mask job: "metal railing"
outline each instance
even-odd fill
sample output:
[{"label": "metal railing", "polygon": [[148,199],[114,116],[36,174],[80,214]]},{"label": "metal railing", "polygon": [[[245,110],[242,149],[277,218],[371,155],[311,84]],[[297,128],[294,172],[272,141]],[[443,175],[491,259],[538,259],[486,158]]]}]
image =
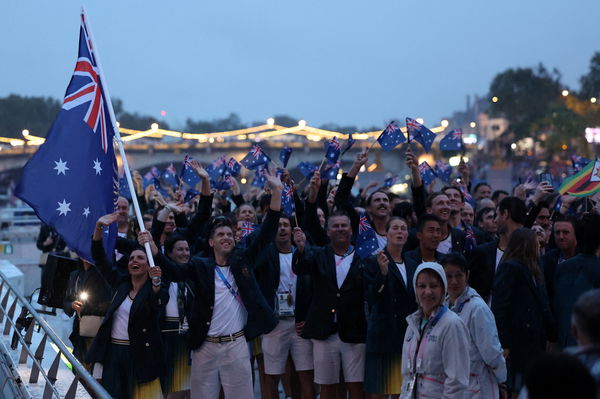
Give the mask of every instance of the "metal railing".
[{"label": "metal railing", "polygon": [[[21,349],[18,364],[27,364],[28,359],[32,360],[29,378],[29,384],[37,384],[40,376],[45,380],[45,384],[42,399],[60,398],[74,399],[77,392],[77,386],[81,382],[83,387],[91,397],[102,399],[110,399],[111,397],[106,391],[90,374],[84,367],[72,354],[64,343],[57,335],[52,328],[36,311],[26,298],[13,287],[4,274],[0,271],[0,328],[5,336],[13,332],[13,350]],[[3,356],[0,361],[6,363],[11,362],[7,366],[13,377],[0,382],[0,393],[9,380],[18,388],[22,398],[31,397],[26,385],[23,381],[12,361],[8,356]],[[64,395],[59,392],[55,385],[62,357],[72,365],[73,379],[68,389]],[[17,314],[29,313],[33,319],[26,328],[25,335],[20,334],[23,328],[17,320],[13,320],[18,306],[21,308]],[[53,346],[57,353],[50,367],[46,370],[42,365],[45,349],[48,344]],[[33,337],[34,333],[43,335],[36,349],[32,348]],[[36,332],[35,325],[39,326]]]}]

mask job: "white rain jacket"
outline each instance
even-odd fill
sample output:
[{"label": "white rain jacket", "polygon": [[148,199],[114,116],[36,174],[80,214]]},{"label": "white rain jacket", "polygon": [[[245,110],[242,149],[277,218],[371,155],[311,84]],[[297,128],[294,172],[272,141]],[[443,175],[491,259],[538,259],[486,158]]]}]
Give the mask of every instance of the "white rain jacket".
[{"label": "white rain jacket", "polygon": [[[470,342],[468,330],[462,320],[445,306],[441,306],[433,312],[422,331],[419,329],[424,312],[420,309],[406,318],[408,325],[404,340],[403,348],[402,371],[403,379],[401,399],[425,398],[440,399],[465,399],[469,397],[468,391],[470,363],[469,354]],[[419,273],[425,269],[430,269],[439,274],[447,291],[447,285],[445,273],[441,265],[433,262],[427,262],[420,265],[415,272],[413,283],[416,292],[416,281]],[[411,389],[414,382],[415,397]]]},{"label": "white rain jacket", "polygon": [[498,336],[494,315],[485,302],[473,288],[467,286],[465,290],[457,299],[455,305],[449,308],[460,316],[469,331],[471,339],[470,360],[470,376],[468,398],[479,399],[495,399],[499,397],[498,384],[506,381],[507,373],[506,366]]}]

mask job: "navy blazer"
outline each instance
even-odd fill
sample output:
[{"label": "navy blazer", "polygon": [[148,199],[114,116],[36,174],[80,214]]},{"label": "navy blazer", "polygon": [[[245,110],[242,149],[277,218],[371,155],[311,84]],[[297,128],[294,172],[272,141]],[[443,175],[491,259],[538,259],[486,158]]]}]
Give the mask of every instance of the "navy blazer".
[{"label": "navy blazer", "polygon": [[376,256],[371,256],[365,260],[365,283],[367,287],[366,296],[368,307],[368,322],[366,346],[366,351],[382,353],[393,352],[402,352],[403,339],[407,326],[406,317],[418,309],[412,282],[417,265],[409,260],[403,259],[406,270],[407,278],[406,284],[387,249],[383,251],[389,259],[388,273],[384,276],[381,272]]},{"label": "navy blazer", "polygon": [[524,372],[532,359],[545,350],[547,340],[555,341],[556,337],[555,325],[547,297],[545,287],[542,282],[534,282],[534,278],[527,265],[515,260],[508,260],[500,264],[495,277],[493,289],[492,311],[495,317],[498,333],[502,348],[511,350],[509,358],[513,370]]},{"label": "navy blazer", "polygon": [[486,302],[489,298],[493,284],[496,271],[496,257],[499,240],[497,239],[479,246],[469,255],[469,267],[470,271],[469,284]]},{"label": "navy blazer", "polygon": [[366,338],[366,321],[364,309],[364,295],[365,289],[363,273],[363,264],[359,256],[355,253],[348,273],[341,287],[337,286],[336,267],[333,249],[328,245],[324,247],[305,247],[303,252],[295,251],[293,259],[293,271],[299,275],[307,274],[311,275],[312,291],[312,296],[302,336],[308,338],[324,340],[337,331],[342,342],[353,343],[364,343]]},{"label": "navy blazer", "polygon": [[[280,269],[279,252],[275,244],[271,243],[261,254],[257,262],[254,263],[254,270],[261,292],[270,308],[273,312],[275,309],[275,298],[280,281]],[[296,292],[294,293],[295,305],[295,319],[297,323],[305,320],[311,298],[310,275],[298,275],[296,283]]]},{"label": "navy blazer", "polygon": [[[251,265],[257,258],[260,250],[264,248],[273,240],[277,230],[280,212],[269,210],[259,230],[249,236],[247,240],[248,244],[246,248],[235,247],[228,257],[228,264],[233,275],[243,303],[248,315],[244,331],[246,339],[249,340],[273,330],[278,322],[272,310],[267,303],[260,290]],[[193,282],[195,287],[194,298],[190,306],[188,317],[189,328],[188,341],[191,349],[197,349],[202,345],[208,333],[212,319],[215,295],[215,270],[216,264],[214,258],[206,258],[194,257],[186,264],[177,264],[160,254],[156,257],[164,268],[166,278],[171,281],[182,281],[189,280]]]}]

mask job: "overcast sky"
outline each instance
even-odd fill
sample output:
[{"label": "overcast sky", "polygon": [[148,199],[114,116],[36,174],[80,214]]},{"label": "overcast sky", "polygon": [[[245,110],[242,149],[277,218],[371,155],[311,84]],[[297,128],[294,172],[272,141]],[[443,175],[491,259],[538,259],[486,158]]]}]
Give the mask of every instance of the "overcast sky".
[{"label": "overcast sky", "polygon": [[[600,49],[598,26],[600,2],[596,0],[498,0],[337,0],[155,1],[103,0],[85,3],[111,95],[123,100],[126,109],[160,117],[160,110],[167,111],[166,120],[181,128],[186,118],[213,119],[236,111],[244,122],[263,120],[278,113],[305,119],[310,126],[326,123],[384,126],[391,118],[424,117],[426,125],[436,125],[442,117],[464,108],[467,94],[486,94],[493,76],[510,67],[544,65],[561,70],[566,86],[578,88],[578,78],[587,71],[591,55]],[[15,94],[62,98],[72,72],[76,58],[81,2],[65,1],[2,0],[0,7],[0,96]]]}]

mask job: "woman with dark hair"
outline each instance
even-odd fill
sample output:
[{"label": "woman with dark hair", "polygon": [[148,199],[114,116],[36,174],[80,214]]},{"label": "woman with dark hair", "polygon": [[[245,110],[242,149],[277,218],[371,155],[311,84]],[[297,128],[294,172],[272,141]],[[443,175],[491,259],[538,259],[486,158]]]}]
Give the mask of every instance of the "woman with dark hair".
[{"label": "woman with dark hair", "polygon": [[506,381],[506,366],[498,336],[494,316],[485,302],[473,288],[469,287],[468,282],[469,273],[466,259],[460,254],[452,253],[445,256],[442,262],[448,283],[448,296],[446,302],[449,308],[461,318],[469,331],[471,339],[470,356],[470,379],[468,393],[465,398],[480,399],[499,398],[499,386]]},{"label": "woman with dark hair", "polygon": [[102,217],[97,221],[92,241],[92,254],[97,268],[115,288],[115,293],[97,334],[86,357],[86,362],[95,363],[93,373],[95,378],[101,378],[101,383],[111,396],[121,399],[158,399],[162,397],[159,379],[164,366],[163,347],[160,334],[159,317],[163,307],[169,298],[167,292],[161,285],[161,267],[150,267],[146,254],[140,246],[130,253],[126,273],[113,269],[107,258],[102,244],[103,232],[108,226],[116,221],[118,216],[116,212]]},{"label": "woman with dark hair", "polygon": [[469,357],[469,333],[461,319],[443,304],[447,289],[447,282],[444,270],[440,264],[433,262],[425,262],[418,267],[412,281],[419,309],[407,317],[408,327],[405,334],[402,352],[402,373],[403,377],[401,399],[409,399],[425,397],[430,398],[458,399],[466,396],[469,383],[470,362]]},{"label": "woman with dark hair", "polygon": [[554,341],[556,336],[553,317],[550,310],[542,273],[538,264],[538,243],[536,235],[532,230],[525,228],[519,228],[512,232],[504,254],[501,260],[496,273],[491,296],[492,310],[496,319],[500,341],[507,361],[508,377],[508,390],[512,393],[512,397],[516,397],[523,385],[523,377],[531,360],[544,351],[547,339]]},{"label": "woman with dark hair", "polygon": [[416,264],[408,263],[402,258],[402,251],[408,236],[408,226],[404,219],[397,217],[392,217],[387,224],[386,229],[387,246],[376,255],[369,257],[365,262],[365,278],[367,286],[366,298],[369,310],[366,346],[366,356],[364,386],[365,391],[371,393],[373,398],[384,398],[390,395],[397,398],[401,391],[402,377],[401,371],[402,355],[402,342],[397,338],[404,336],[407,326],[406,317],[417,309],[411,282],[416,268]]}]

